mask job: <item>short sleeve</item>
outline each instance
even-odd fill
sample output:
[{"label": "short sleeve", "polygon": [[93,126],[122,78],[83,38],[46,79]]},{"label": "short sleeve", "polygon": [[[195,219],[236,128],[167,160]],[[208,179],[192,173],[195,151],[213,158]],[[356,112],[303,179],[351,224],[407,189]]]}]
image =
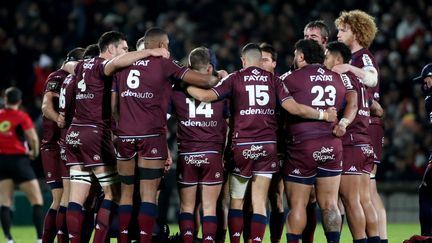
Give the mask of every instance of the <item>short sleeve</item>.
[{"label": "short sleeve", "polygon": [[184,75],[189,71],[189,68],[185,67],[178,61],[171,59],[160,58],[160,59],[162,62],[163,69],[168,77],[171,77],[179,80],[183,79]]},{"label": "short sleeve", "polygon": [[221,99],[231,95],[233,87],[234,79],[235,76],[232,74],[230,74],[219,82],[216,86],[211,89],[215,92],[219,99]]},{"label": "short sleeve", "polygon": [[279,100],[280,104],[282,104],[285,100],[293,98],[289,91],[288,89],[283,82],[279,77],[274,77],[274,79],[276,94]]}]

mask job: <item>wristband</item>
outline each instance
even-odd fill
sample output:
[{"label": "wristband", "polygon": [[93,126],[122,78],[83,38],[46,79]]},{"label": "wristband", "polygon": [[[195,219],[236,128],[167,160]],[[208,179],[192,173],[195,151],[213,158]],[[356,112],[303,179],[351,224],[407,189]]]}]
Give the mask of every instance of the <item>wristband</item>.
[{"label": "wristband", "polygon": [[350,124],[349,120],[347,118],[343,118],[339,121],[339,125],[343,126],[345,128]]},{"label": "wristband", "polygon": [[321,110],[320,109],[319,114],[318,120],[324,120],[324,111]]}]

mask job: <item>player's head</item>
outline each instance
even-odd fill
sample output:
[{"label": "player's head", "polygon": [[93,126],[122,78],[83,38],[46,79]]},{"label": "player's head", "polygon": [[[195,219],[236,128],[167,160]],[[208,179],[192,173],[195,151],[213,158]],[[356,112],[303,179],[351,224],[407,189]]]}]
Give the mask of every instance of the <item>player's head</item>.
[{"label": "player's head", "polygon": [[82,59],[84,55],[85,49],[80,47],[77,47],[68,52],[66,57],[65,62],[72,61],[78,61]]},{"label": "player's head", "polygon": [[168,51],[169,44],[169,40],[168,35],[163,29],[156,27],[154,27],[147,30],[144,36],[144,48],[146,49],[161,48],[166,48]]},{"label": "player's head", "polygon": [[217,63],[215,55],[211,50],[205,47],[201,46],[194,49],[190,52],[189,57],[189,66],[194,70],[204,74],[212,74],[216,71],[216,67]]},{"label": "player's head", "polygon": [[6,89],[5,94],[5,104],[8,105],[18,105],[21,103],[22,97],[22,91],[15,87],[10,87]]},{"label": "player's head", "polygon": [[112,57],[114,57],[125,53],[128,52],[128,46],[126,37],[123,33],[116,31],[108,31],[110,32],[106,32],[99,38],[98,43],[99,48],[101,54],[107,53],[108,54]]},{"label": "player's head", "polygon": [[347,12],[345,11],[341,12],[340,16],[335,20],[335,24],[338,30],[337,36],[339,41],[343,42],[352,49],[353,44],[358,43],[361,47],[368,48],[371,44],[374,39],[377,32],[377,27],[373,17],[370,15],[360,10],[354,10]]},{"label": "player's head", "polygon": [[321,20],[318,20],[310,22],[305,26],[304,31],[304,39],[312,39],[316,41],[322,46],[324,47],[327,43],[329,38],[330,31],[327,25]]},{"label": "player's head", "polygon": [[274,47],[269,44],[265,43],[261,43],[260,46],[262,57],[262,67],[263,69],[272,73],[274,73],[274,70],[277,64],[277,53]]},{"label": "player's head", "polygon": [[305,66],[309,64],[313,64],[317,63],[322,64],[324,60],[324,51],[322,47],[315,41],[311,39],[302,39],[298,41],[297,41],[295,45],[294,60],[294,64],[296,69]]},{"label": "player's head", "polygon": [[84,59],[91,58],[98,56],[99,56],[100,52],[100,50],[98,44],[92,44],[87,46],[84,53],[84,57],[83,57]]},{"label": "player's head", "polygon": [[136,43],[136,50],[138,51],[143,50],[145,46],[144,45],[144,38],[146,37],[141,37]]},{"label": "player's head", "polygon": [[241,54],[241,58],[244,69],[250,66],[254,66],[261,67],[262,59],[262,57],[261,50],[258,44],[254,43],[247,43],[242,49]]},{"label": "player's head", "polygon": [[350,50],[344,43],[335,41],[327,44],[325,53],[325,57],[324,64],[328,69],[332,69],[335,65],[346,63],[349,63],[350,60],[352,55]]}]

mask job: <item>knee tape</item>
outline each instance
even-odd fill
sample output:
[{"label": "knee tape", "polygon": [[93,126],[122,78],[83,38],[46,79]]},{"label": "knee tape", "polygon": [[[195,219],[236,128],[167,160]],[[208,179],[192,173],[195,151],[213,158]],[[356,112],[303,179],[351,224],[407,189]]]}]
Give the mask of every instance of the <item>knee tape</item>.
[{"label": "knee tape", "polygon": [[121,183],[128,185],[133,185],[134,183],[134,176],[132,175],[119,175]]},{"label": "knee tape", "polygon": [[236,199],[243,199],[245,195],[246,190],[248,185],[249,179],[234,175],[230,175],[230,181],[229,179],[230,187],[230,194],[231,198]]},{"label": "knee tape", "polygon": [[72,182],[88,184],[92,184],[92,179],[91,172],[86,171],[82,171],[71,169],[70,172],[70,181]]},{"label": "knee tape", "polygon": [[141,180],[151,180],[155,179],[162,178],[164,173],[164,169],[162,168],[158,169],[146,168],[140,168],[142,167],[138,168],[140,181]]},{"label": "knee tape", "polygon": [[272,173],[255,173],[254,176],[259,176],[271,179],[273,175]]},{"label": "knee tape", "polygon": [[115,168],[113,167],[109,168],[108,167],[106,172],[99,173],[94,175],[98,178],[99,183],[102,187],[109,186],[116,183],[120,182],[118,174]]}]

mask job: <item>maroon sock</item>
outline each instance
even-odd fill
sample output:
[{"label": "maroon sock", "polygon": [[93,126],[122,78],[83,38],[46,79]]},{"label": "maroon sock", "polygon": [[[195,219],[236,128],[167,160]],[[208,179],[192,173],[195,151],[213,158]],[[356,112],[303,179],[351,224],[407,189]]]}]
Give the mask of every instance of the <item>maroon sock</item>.
[{"label": "maroon sock", "polygon": [[83,211],[84,217],[84,221],[82,227],[82,231],[81,236],[82,242],[90,242],[91,237],[93,233],[93,231],[95,227],[95,209],[93,208],[86,210]]},{"label": "maroon sock", "polygon": [[280,242],[282,235],[283,230],[285,223],[285,217],[284,212],[274,212],[272,211],[270,216],[270,220],[269,224],[271,243]]},{"label": "maroon sock", "polygon": [[217,217],[215,216],[205,216],[203,217],[202,242],[205,243],[211,243],[215,242],[215,238],[217,227]]},{"label": "maroon sock", "polygon": [[44,227],[43,232],[42,239],[44,243],[51,243],[53,242],[56,235],[57,230],[56,227],[56,220],[57,210],[51,208],[47,211],[44,222]]},{"label": "maroon sock", "polygon": [[158,208],[156,204],[145,202],[141,202],[140,207],[139,217],[138,217],[140,232],[139,231],[140,237],[140,243],[151,243],[152,237],[153,228],[155,223],[155,220],[158,214]]},{"label": "maroon sock", "polygon": [[82,206],[77,203],[73,202],[69,202],[67,211],[66,215],[66,219],[67,225],[70,241],[72,243],[81,243],[81,233],[82,225],[84,220],[84,216],[82,210]]},{"label": "maroon sock", "polygon": [[131,219],[132,209],[133,209],[132,205],[120,205],[119,208],[119,243],[128,243],[129,227],[129,226]]},{"label": "maroon sock", "polygon": [[94,243],[105,242],[110,227],[111,219],[112,221],[113,212],[117,206],[113,201],[108,200],[104,199],[97,214],[96,224],[95,229],[95,233],[93,241]]},{"label": "maroon sock", "polygon": [[183,243],[191,243],[193,242],[194,228],[195,228],[193,214],[189,213],[180,213],[179,216],[179,224],[180,232]]},{"label": "maroon sock", "polygon": [[310,243],[314,242],[314,234],[317,222],[316,206],[316,202],[315,202],[307,205],[306,211],[307,213],[307,223],[305,228],[302,234],[302,243]]},{"label": "maroon sock", "polygon": [[251,239],[251,221],[253,213],[252,211],[245,211],[243,217],[243,221],[247,223],[243,225],[243,238],[245,242],[249,242],[247,241]]},{"label": "maroon sock", "polygon": [[63,206],[60,206],[57,213],[56,217],[57,239],[57,243],[67,243],[69,240],[67,227],[66,218],[66,214],[67,208]]},{"label": "maroon sock", "polygon": [[251,223],[251,236],[252,242],[262,242],[263,240],[264,235],[267,222],[267,217],[264,215],[257,214],[253,214],[252,216]]},{"label": "maroon sock", "polygon": [[243,218],[243,212],[242,210],[234,209],[230,209],[228,215],[228,225],[230,237],[230,242],[233,243],[240,243],[241,235],[241,234],[243,230],[243,223],[244,225]]}]

